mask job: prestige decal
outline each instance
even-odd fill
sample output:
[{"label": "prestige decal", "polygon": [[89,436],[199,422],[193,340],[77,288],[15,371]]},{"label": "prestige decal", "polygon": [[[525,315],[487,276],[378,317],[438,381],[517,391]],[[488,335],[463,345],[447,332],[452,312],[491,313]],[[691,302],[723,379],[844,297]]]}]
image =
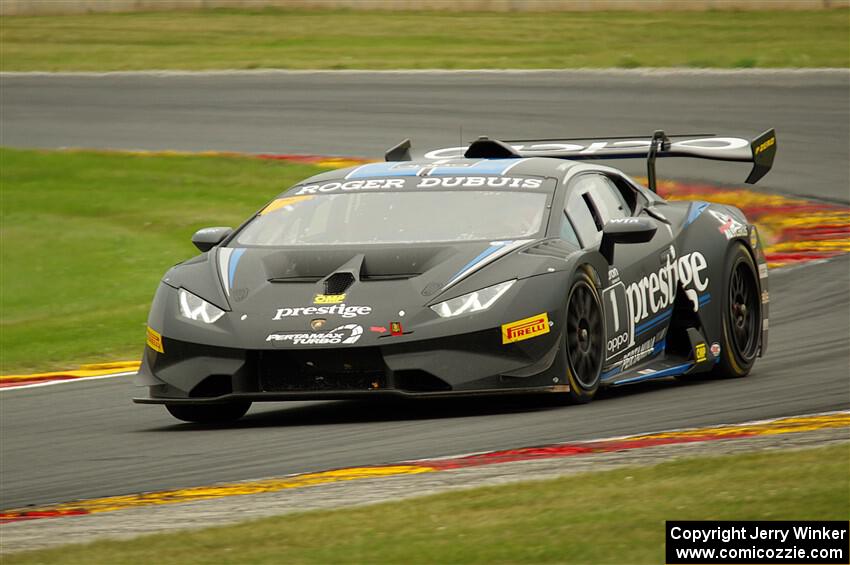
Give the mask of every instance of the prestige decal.
[{"label": "prestige decal", "polygon": [[287,317],[291,317],[321,315],[338,315],[344,318],[351,318],[368,315],[372,312],[371,306],[349,306],[342,303],[337,305],[327,306],[316,306],[289,308],[278,308],[272,320],[280,320]]},{"label": "prestige decal", "polygon": [[693,252],[676,259],[675,249],[671,246],[666,265],[662,267],[656,272],[644,277],[638,281],[632,283],[626,287],[626,296],[634,324],[662,310],[675,301],[677,281],[681,285],[698,310],[698,301],[695,292],[688,287],[692,286],[700,293],[707,288],[709,279],[703,272],[708,267],[705,258],[700,252]]},{"label": "prestige decal", "polygon": [[271,334],[266,338],[266,342],[272,342],[273,345],[279,345],[290,343],[297,345],[318,345],[341,344],[353,344],[357,342],[363,334],[363,330],[362,326],[354,324],[347,324],[326,332],[308,333],[277,333]]},{"label": "prestige decal", "polygon": [[549,325],[550,325],[547,312],[527,318],[512,323],[501,325],[503,345],[504,344],[525,340],[550,332]]},{"label": "prestige decal", "polygon": [[539,188],[544,180],[537,178],[484,176],[447,176],[445,177],[428,177],[418,178],[415,184],[411,183],[405,188],[405,179],[381,179],[338,181],[303,186],[295,192],[295,196],[309,194],[369,190],[446,188],[490,188],[531,189]]}]

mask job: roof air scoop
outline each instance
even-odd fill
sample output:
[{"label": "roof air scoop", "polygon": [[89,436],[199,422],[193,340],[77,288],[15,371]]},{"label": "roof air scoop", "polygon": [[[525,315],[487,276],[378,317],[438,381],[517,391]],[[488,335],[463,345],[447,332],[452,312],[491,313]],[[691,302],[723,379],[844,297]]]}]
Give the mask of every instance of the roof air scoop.
[{"label": "roof air scoop", "polygon": [[463,157],[470,158],[496,159],[513,158],[521,156],[514,148],[499,140],[492,140],[483,135],[469,145]]},{"label": "roof air scoop", "polygon": [[344,294],[347,289],[355,282],[355,278],[353,274],[349,272],[337,272],[327,277],[323,282],[325,295],[339,295]]},{"label": "roof air scoop", "polygon": [[391,162],[410,161],[412,160],[410,152],[411,145],[411,141],[409,138],[404,140],[395,146],[389,149],[385,153],[385,162]]}]

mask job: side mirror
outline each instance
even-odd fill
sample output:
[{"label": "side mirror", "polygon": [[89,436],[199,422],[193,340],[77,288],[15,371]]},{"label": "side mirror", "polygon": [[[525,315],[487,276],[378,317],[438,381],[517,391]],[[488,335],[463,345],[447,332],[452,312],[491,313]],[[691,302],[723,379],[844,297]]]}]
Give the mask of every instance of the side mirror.
[{"label": "side mirror", "polygon": [[200,251],[205,252],[216,246],[232,233],[232,228],[228,227],[211,227],[200,229],[193,234],[191,241]]},{"label": "side mirror", "polygon": [[630,218],[620,218],[611,220],[604,225],[602,238],[600,246],[600,253],[605,257],[609,264],[613,263],[615,244],[625,244],[644,243],[652,240],[657,230],[657,225],[655,221],[649,218]]}]

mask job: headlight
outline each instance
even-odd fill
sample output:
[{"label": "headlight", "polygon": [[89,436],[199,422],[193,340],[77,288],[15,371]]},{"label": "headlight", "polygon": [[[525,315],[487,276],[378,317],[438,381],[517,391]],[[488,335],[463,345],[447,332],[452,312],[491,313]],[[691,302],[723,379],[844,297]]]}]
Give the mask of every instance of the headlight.
[{"label": "headlight", "polygon": [[511,280],[460,296],[431,306],[431,309],[441,317],[446,318],[455,316],[466,313],[482,311],[487,309],[501,297],[517,280]]},{"label": "headlight", "polygon": [[208,324],[212,324],[224,315],[224,311],[193,294],[181,288],[178,293],[180,311],[181,315],[189,319],[197,321],[201,321]]}]

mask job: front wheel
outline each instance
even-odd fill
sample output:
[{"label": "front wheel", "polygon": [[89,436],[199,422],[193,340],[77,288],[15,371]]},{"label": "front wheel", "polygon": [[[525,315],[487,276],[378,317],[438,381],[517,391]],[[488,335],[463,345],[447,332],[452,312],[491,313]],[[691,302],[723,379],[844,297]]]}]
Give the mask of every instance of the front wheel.
[{"label": "front wheel", "polygon": [[562,346],[565,350],[567,365],[567,378],[569,385],[568,399],[574,403],[586,403],[591,401],[599,388],[600,377],[604,354],[604,325],[600,297],[592,281],[586,273],[578,273],[575,278],[568,297],[564,335],[562,339]]},{"label": "front wheel", "polygon": [[223,424],[235,421],[242,417],[247,412],[252,402],[244,401],[242,402],[234,402],[223,404],[192,405],[188,404],[166,404],[165,406],[169,413],[176,418],[187,422],[207,424]]},{"label": "front wheel", "polygon": [[761,325],[761,300],[757,272],[751,256],[741,243],[737,243],[730,249],[725,267],[724,298],[722,308],[722,335],[723,347],[719,361],[713,371],[714,376],[727,377],[743,377],[749,373],[756,359],[760,345]]}]

